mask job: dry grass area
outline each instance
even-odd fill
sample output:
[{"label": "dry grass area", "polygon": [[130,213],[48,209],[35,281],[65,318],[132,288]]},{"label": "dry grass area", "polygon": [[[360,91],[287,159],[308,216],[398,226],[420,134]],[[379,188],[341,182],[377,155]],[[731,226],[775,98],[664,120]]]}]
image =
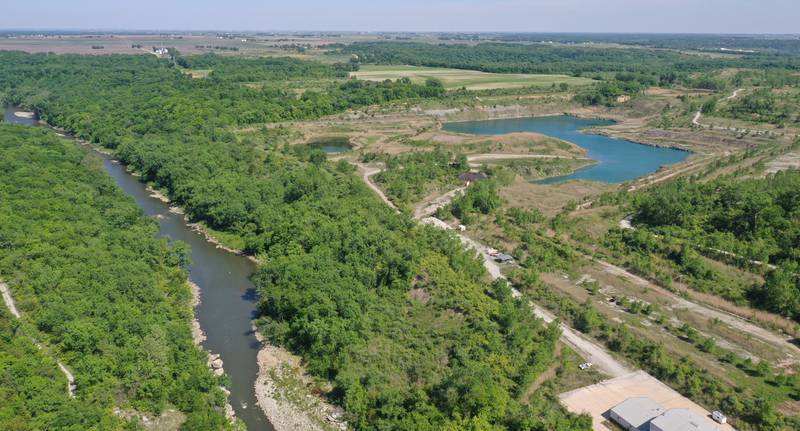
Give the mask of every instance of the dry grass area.
[{"label": "dry grass area", "polygon": [[431,78],[440,80],[448,89],[452,89],[465,87],[469,90],[478,90],[531,87],[547,87],[564,83],[571,86],[583,86],[589,84],[593,81],[587,78],[574,77],[565,75],[523,74],[510,74],[490,73],[470,70],[411,66],[399,66],[365,65],[358,71],[350,74],[360,79],[375,81],[382,81],[388,79],[408,78],[416,82],[423,82],[427,79]]},{"label": "dry grass area", "polygon": [[677,408],[687,408],[702,417],[705,417],[721,431],[734,431],[734,428],[729,425],[714,424],[710,418],[710,412],[667,386],[643,371],[640,371],[561,394],[559,396],[561,402],[570,411],[578,414],[587,413],[593,417],[593,430],[598,431],[611,431],[602,423],[607,420],[605,415],[610,409],[629,398],[636,397],[648,397],[666,409]]},{"label": "dry grass area", "polygon": [[562,210],[568,203],[580,201],[583,197],[596,195],[606,191],[616,190],[619,185],[585,181],[571,181],[563,183],[548,185],[534,184],[526,181],[518,177],[513,183],[500,189],[500,195],[507,203],[508,207],[537,208],[544,214],[552,217]]},{"label": "dry grass area", "polygon": [[585,157],[586,150],[574,144],[537,133],[521,132],[492,136],[458,135],[440,131],[432,138],[446,136],[458,136],[462,140],[456,147],[461,151],[467,154],[473,153],[550,155],[568,157]]}]

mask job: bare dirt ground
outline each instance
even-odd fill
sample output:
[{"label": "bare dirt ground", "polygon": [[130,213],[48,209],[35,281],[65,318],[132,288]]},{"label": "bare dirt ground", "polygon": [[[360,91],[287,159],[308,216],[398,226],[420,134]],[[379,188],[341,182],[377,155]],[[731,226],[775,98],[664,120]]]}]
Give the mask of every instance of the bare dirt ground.
[{"label": "bare dirt ground", "polygon": [[427,197],[417,204],[415,206],[415,218],[420,219],[432,215],[439,209],[447,205],[457,196],[465,190],[465,187],[460,187],[444,193],[435,193]]},{"label": "bare dirt ground", "polygon": [[277,431],[325,431],[346,429],[346,423],[337,420],[341,415],[341,409],[326,403],[321,397],[312,394],[309,388],[313,383],[303,370],[301,358],[283,349],[269,344],[256,331],[257,337],[262,343],[262,347],[258,354],[259,373],[255,385],[256,394],[259,406],[263,409],[267,417]]},{"label": "bare dirt ground", "polygon": [[594,431],[612,431],[602,423],[606,421],[605,413],[612,408],[629,398],[636,397],[646,397],[651,399],[667,410],[673,408],[685,408],[708,420],[710,426],[721,431],[735,431],[731,425],[722,425],[711,422],[710,412],[643,371],[637,371],[595,384],[558,395],[560,400],[567,409],[576,414],[587,413],[592,417]]},{"label": "bare dirt ground", "polygon": [[556,343],[556,347],[554,353],[554,362],[548,369],[543,372],[530,384],[521,397],[522,403],[527,403],[528,399],[546,382],[554,378],[556,375],[558,369],[561,365],[562,345],[561,343]]},{"label": "bare dirt ground", "polygon": [[10,290],[6,284],[0,281],[0,291],[6,306],[11,314],[17,319],[22,318],[17,308],[13,298],[11,294]]},{"label": "bare dirt ground", "polygon": [[777,158],[767,163],[766,166],[765,174],[772,174],[783,170],[794,169],[800,169],[800,152],[789,152],[791,153],[784,154]]},{"label": "bare dirt ground", "polygon": [[[699,127],[707,128],[711,128],[712,126],[707,124],[703,124],[699,122],[702,115],[702,111],[698,110],[695,114],[692,120],[692,124]],[[727,101],[732,100],[736,98],[739,93],[744,90],[740,88],[734,91],[731,95],[726,97],[720,100]],[[723,129],[732,130],[736,132],[737,128],[723,127]]]}]

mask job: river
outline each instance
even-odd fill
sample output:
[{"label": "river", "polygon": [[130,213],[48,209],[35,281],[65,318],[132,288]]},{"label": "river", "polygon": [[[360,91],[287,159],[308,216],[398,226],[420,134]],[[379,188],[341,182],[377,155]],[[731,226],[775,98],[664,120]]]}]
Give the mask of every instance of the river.
[{"label": "river", "polygon": [[587,157],[599,162],[566,175],[533,181],[539,184],[551,184],[580,179],[611,183],[618,183],[632,180],[656,172],[660,167],[680,162],[687,158],[690,153],[682,150],[645,145],[626,140],[612,138],[601,135],[584,133],[580,130],[592,127],[612,125],[614,121],[578,118],[573,116],[555,116],[444,123],[443,130],[451,132],[482,135],[499,135],[517,132],[535,132],[571,142],[587,150]]},{"label": "river", "polygon": [[[182,215],[170,212],[168,204],[150,195],[145,186],[138,178],[128,173],[123,166],[112,161],[110,156],[95,151],[102,160],[104,167],[123,191],[133,198],[147,216],[155,218],[159,224],[158,236],[185,242],[191,247],[191,264],[188,277],[201,289],[201,303],[196,309],[196,315],[207,338],[202,345],[204,349],[221,355],[226,373],[231,379],[229,400],[238,418],[244,422],[249,431],[275,430],[257,404],[254,387],[258,373],[257,354],[261,345],[252,332],[251,322],[255,314],[257,297],[254,286],[249,278],[256,268],[255,264],[247,258],[226,251],[207,241],[203,235],[190,228]],[[6,107],[3,121],[10,123],[33,125],[39,124],[35,118],[25,118],[14,115],[18,108]]]}]

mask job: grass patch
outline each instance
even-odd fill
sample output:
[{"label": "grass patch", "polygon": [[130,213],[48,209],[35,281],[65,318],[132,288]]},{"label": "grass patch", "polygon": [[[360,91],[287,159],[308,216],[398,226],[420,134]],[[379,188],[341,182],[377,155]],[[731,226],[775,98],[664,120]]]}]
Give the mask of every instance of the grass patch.
[{"label": "grass patch", "polygon": [[531,87],[548,87],[564,83],[570,86],[581,86],[590,84],[592,80],[584,78],[563,75],[525,74],[504,74],[445,68],[406,66],[395,66],[365,65],[357,72],[350,74],[360,79],[375,81],[392,80],[406,77],[415,82],[423,82],[427,79],[432,78],[441,80],[447,89],[453,89],[465,87],[469,90],[478,90]]}]

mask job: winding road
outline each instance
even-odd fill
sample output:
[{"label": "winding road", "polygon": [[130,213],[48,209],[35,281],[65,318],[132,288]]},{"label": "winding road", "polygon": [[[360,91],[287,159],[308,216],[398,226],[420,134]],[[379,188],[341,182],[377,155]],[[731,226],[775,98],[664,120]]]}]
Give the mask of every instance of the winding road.
[{"label": "winding road", "polygon": [[398,209],[377,185],[372,181],[371,177],[381,172],[383,170],[378,167],[373,167],[363,164],[356,164],[361,171],[363,180],[367,186],[371,189],[390,207],[396,211],[400,211]]},{"label": "winding road", "polygon": [[[702,109],[700,109],[696,112],[691,124],[699,127],[706,128],[712,127],[709,125],[703,124],[699,122],[702,115]],[[740,88],[734,91],[730,96],[720,99],[725,101],[735,99],[738,95],[744,89]],[[738,129],[734,127],[730,127],[728,128],[722,128],[720,129],[728,130],[737,131]]]},{"label": "winding road", "polygon": [[[570,346],[586,360],[610,376],[615,378],[633,372],[629,367],[608,353],[605,348],[563,323],[559,323],[562,332],[561,341]],[[461,241],[468,247],[478,252],[483,260],[485,267],[493,280],[506,278],[502,273],[500,266],[489,253],[489,248],[479,242],[460,233],[456,233]],[[397,209],[371,180],[371,176],[380,171],[379,169],[358,165],[362,169],[364,182],[393,208]],[[553,322],[557,318],[548,311],[531,301],[529,304],[532,308],[535,315],[547,323]],[[522,293],[512,287],[512,295],[516,298],[522,298]],[[434,221],[436,226],[446,226],[445,222],[428,216]]]}]

